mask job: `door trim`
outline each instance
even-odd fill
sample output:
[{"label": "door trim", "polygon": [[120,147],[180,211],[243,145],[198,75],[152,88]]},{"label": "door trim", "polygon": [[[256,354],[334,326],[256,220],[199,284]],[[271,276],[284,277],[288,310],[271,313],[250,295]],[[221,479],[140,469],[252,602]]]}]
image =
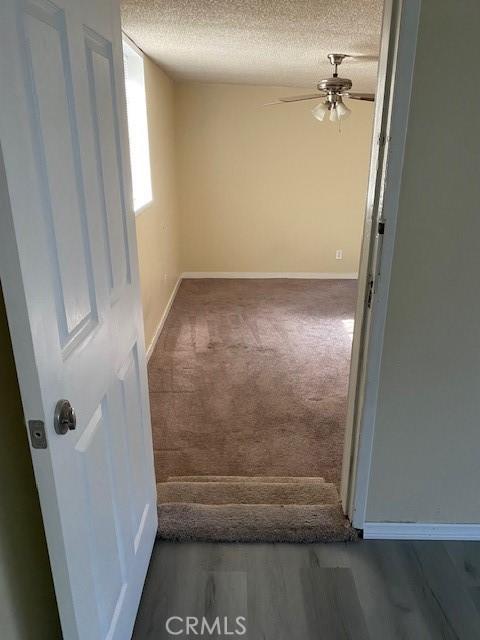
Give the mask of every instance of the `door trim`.
[{"label": "door trim", "polygon": [[[394,253],[395,236],[407,130],[411,98],[421,0],[385,0],[378,85],[382,90],[382,105],[377,108],[375,117],[364,235],[359,274],[359,290],[353,340],[341,489],[342,506],[355,528],[364,529],[373,445],[385,322],[387,311],[388,296]],[[372,230],[372,222],[376,223],[380,214],[387,222],[379,265],[380,276],[376,282],[369,330],[366,336],[365,321],[368,313],[367,300],[373,246],[376,242],[376,230]],[[386,142],[382,169],[377,159],[381,135]],[[389,69],[386,64],[390,41],[395,57]],[[379,187],[384,189],[383,203],[373,199]],[[395,35],[391,33],[396,24],[393,19],[394,11],[398,12]],[[387,82],[391,88],[387,99],[386,92]]]}]

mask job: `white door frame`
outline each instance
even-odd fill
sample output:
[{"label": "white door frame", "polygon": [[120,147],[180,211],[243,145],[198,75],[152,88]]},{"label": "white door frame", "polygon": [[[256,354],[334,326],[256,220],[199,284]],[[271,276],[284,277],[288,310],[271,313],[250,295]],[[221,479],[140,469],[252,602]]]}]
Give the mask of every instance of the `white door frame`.
[{"label": "white door frame", "polygon": [[[421,0],[385,0],[378,77],[377,94],[364,231],[359,273],[359,286],[352,351],[344,454],[342,470],[341,496],[343,508],[355,527],[362,529],[364,525],[374,436],[377,401],[380,379],[380,372],[391,272],[394,254],[395,234],[413,78]],[[378,232],[378,220],[385,221],[385,234],[380,236]],[[370,307],[366,304],[371,286],[373,295]]]}]

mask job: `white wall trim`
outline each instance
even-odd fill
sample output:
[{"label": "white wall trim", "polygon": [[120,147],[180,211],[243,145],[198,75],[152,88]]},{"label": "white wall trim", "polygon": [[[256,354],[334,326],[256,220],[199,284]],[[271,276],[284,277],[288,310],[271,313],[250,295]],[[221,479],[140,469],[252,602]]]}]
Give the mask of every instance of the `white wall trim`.
[{"label": "white wall trim", "polygon": [[[387,155],[388,169],[388,184],[384,189],[382,214],[386,221],[385,233],[383,240],[379,267],[380,275],[371,313],[371,323],[364,347],[365,364],[359,384],[364,384],[362,397],[358,399],[358,437],[356,449],[356,466],[352,509],[347,510],[355,528],[363,529],[365,525],[373,448],[384,334],[387,314],[390,280],[394,256],[397,216],[399,205],[404,156],[412,90],[419,20],[422,0],[390,0],[400,7],[400,21],[398,26],[396,59],[394,65],[393,91],[391,96],[389,121],[387,125],[388,143]],[[386,180],[385,172],[382,179]]]},{"label": "white wall trim", "polygon": [[381,145],[382,134],[387,134],[387,127],[390,104],[390,96],[393,85],[396,40],[398,17],[397,7],[400,0],[385,0],[384,5],[380,48],[377,75],[375,109],[370,156],[369,172],[359,270],[358,288],[348,386],[347,406],[340,492],[343,509],[348,516],[352,518],[358,462],[358,446],[360,431],[360,416],[366,383],[365,368],[372,314],[372,310],[366,303],[372,275],[378,272],[375,265],[376,257],[381,253],[380,246],[382,239],[376,232],[378,219],[381,214],[379,207],[379,196],[385,164],[385,155],[388,145]]},{"label": "white wall trim", "polygon": [[363,538],[368,539],[421,540],[480,540],[480,524],[461,524],[439,523],[413,523],[391,522],[365,522],[363,530]]},{"label": "white wall trim", "polygon": [[215,278],[230,279],[240,278],[238,279],[273,279],[277,278],[294,279],[358,279],[358,273],[330,273],[308,272],[184,272],[181,277],[185,279]]},{"label": "white wall trim", "polygon": [[152,340],[146,351],[146,358],[148,362],[154,350],[173,303],[177,293],[179,287],[182,280],[181,274],[178,278],[171,295],[168,301],[160,320]]}]

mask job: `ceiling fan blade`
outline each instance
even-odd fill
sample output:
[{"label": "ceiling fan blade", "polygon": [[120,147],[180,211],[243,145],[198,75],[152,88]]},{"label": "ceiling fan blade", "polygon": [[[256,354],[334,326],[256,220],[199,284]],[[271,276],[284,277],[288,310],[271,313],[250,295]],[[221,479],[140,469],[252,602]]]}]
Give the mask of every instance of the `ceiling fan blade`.
[{"label": "ceiling fan blade", "polygon": [[345,98],[360,100],[373,102],[375,99],[375,94],[369,93],[352,92],[342,93],[342,97],[347,97]]},{"label": "ceiling fan blade", "polygon": [[357,62],[361,63],[368,62],[378,62],[379,58],[379,56],[378,55],[360,54],[356,55],[354,54],[352,55],[348,55],[347,57],[349,61]]},{"label": "ceiling fan blade", "polygon": [[316,99],[320,100],[327,94],[320,92],[316,92],[318,93],[313,94],[294,96],[283,97],[279,98],[275,101],[266,104],[263,106],[268,106],[270,105],[286,103],[302,101]]}]

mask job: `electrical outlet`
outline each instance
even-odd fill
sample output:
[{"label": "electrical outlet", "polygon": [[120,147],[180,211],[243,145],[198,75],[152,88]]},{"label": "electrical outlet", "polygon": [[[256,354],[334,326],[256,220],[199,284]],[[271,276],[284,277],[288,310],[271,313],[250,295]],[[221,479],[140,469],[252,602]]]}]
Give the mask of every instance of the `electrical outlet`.
[{"label": "electrical outlet", "polygon": [[343,258],[343,250],[341,249],[337,249],[336,251],[335,258],[338,260],[342,260]]}]

